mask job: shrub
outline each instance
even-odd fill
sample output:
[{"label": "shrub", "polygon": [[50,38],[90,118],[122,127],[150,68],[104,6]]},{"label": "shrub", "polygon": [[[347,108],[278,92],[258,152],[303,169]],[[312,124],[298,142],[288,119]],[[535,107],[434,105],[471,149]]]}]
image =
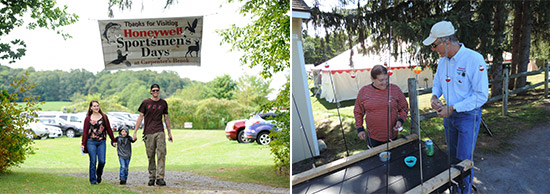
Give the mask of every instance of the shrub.
[{"label": "shrub", "polygon": [[290,168],[290,115],[288,111],[290,103],[290,94],[289,89],[291,84],[287,81],[283,89],[280,90],[276,100],[268,103],[264,104],[261,109],[265,111],[273,109],[277,109],[276,113],[280,116],[275,117],[276,123],[278,130],[279,131],[275,133],[271,133],[270,137],[271,136],[273,140],[269,145],[271,149],[271,154],[274,160],[275,166],[282,174],[289,174]]},{"label": "shrub", "polygon": [[170,98],[166,100],[168,104],[169,109],[169,113],[171,124],[171,128],[184,128],[184,123],[187,122],[193,122],[193,127],[195,128],[197,127],[195,121],[194,123],[195,118],[193,113],[195,112],[197,105],[198,100],[186,100],[179,98]]},{"label": "shrub", "polygon": [[18,93],[22,93],[35,86],[32,84],[26,84],[28,72],[18,78],[17,76],[10,85],[18,92],[10,93],[6,90],[2,90],[0,96],[1,105],[0,108],[0,173],[6,172],[9,167],[19,165],[26,159],[26,155],[35,153],[32,146],[33,140],[27,137],[27,134],[32,134],[32,130],[23,128],[27,123],[31,122],[36,115],[38,100],[39,97],[22,97],[27,103],[19,105],[14,100],[18,98]]},{"label": "shrub", "polygon": [[185,122],[193,122],[193,128],[198,129],[222,129],[225,127],[226,123],[232,120],[246,118],[253,112],[253,108],[245,105],[243,105],[234,100],[211,98],[200,100],[186,100],[178,98],[169,98],[167,101],[169,108],[169,112],[172,128],[183,128]]}]

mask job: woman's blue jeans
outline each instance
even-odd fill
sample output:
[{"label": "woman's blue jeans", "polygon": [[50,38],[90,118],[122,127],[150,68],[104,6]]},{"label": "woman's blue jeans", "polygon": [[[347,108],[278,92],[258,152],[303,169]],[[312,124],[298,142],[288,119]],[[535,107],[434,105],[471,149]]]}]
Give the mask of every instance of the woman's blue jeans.
[{"label": "woman's blue jeans", "polygon": [[[481,121],[481,115],[482,113],[480,107],[470,111],[462,112],[453,112],[451,116],[444,119],[444,123],[446,139],[448,145],[447,150],[450,155],[462,161],[463,160],[468,159],[473,161],[472,155],[475,148],[476,141],[477,139]],[[471,193],[470,186],[474,172],[472,169],[471,175],[464,178],[463,182],[466,188],[464,193]]]},{"label": "woman's blue jeans", "polygon": [[128,175],[128,171],[130,160],[131,159],[127,159],[121,158],[119,156],[120,170],[120,180],[127,180]]},{"label": "woman's blue jeans", "polygon": [[[87,148],[90,161],[89,168],[89,177],[90,183],[94,184],[97,183],[97,177],[101,177],[102,175],[105,164],[106,156],[106,140],[96,141],[89,139],[87,142]],[[96,170],[96,166],[97,164],[97,168]]]}]

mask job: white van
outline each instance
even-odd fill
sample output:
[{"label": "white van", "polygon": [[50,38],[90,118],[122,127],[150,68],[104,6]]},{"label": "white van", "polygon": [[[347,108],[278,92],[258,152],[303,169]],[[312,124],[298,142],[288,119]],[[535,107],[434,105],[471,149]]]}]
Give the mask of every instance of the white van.
[{"label": "white van", "polygon": [[65,113],[58,111],[40,111],[42,112],[37,112],[38,116],[38,117],[47,118],[58,118],[62,119],[67,122],[74,125],[79,128],[83,128],[83,122],[85,118],[85,113]]}]

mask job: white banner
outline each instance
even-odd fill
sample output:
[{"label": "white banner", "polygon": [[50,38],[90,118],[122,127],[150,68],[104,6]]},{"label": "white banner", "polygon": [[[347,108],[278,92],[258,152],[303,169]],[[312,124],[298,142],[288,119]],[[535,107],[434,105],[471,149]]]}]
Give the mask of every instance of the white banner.
[{"label": "white banner", "polygon": [[203,18],[201,15],[196,17],[167,18],[132,19],[116,20],[99,20],[99,26],[104,59],[105,69],[110,70],[159,66],[200,66]]}]

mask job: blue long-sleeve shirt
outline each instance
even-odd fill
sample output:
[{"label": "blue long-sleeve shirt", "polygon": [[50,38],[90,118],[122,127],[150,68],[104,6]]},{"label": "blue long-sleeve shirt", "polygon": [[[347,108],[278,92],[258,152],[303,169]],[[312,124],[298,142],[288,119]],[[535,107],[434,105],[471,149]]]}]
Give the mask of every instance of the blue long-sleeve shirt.
[{"label": "blue long-sleeve shirt", "polygon": [[[473,110],[474,108],[481,107],[488,99],[488,78],[486,64],[482,55],[477,52],[465,47],[462,43],[458,52],[450,59],[447,57],[441,57],[438,62],[438,67],[433,82],[432,94],[439,98],[442,94],[446,100],[448,106],[452,105],[457,112],[463,112]],[[450,80],[449,82],[446,81],[447,75]]]}]

